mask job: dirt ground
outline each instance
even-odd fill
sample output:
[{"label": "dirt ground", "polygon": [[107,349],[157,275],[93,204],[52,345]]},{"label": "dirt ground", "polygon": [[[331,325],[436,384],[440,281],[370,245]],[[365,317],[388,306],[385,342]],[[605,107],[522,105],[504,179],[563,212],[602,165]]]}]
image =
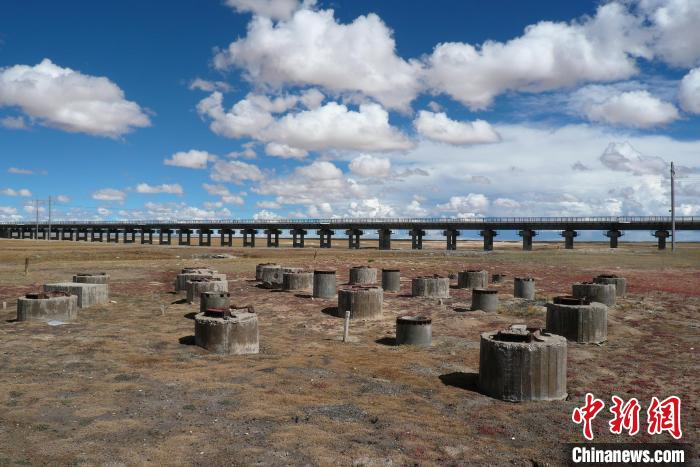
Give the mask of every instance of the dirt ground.
[{"label": "dirt ground", "polygon": [[[424,251],[410,251],[410,242],[393,242],[393,252],[367,248],[350,252],[343,241],[330,250],[281,248],[268,250],[260,238],[256,249],[126,245],[0,239],[0,299],[7,307],[0,309],[0,465],[250,465],[370,465],[561,464],[565,454],[563,443],[582,441],[581,427],[572,423],[571,413],[589,391],[606,402],[606,409],[593,421],[596,442],[667,442],[670,435],[646,435],[646,409],[652,396],[682,398],[683,441],[697,446],[700,327],[700,244],[683,244],[675,254],[657,251],[654,244],[626,244],[614,251],[601,244],[578,243],[575,251],[562,250],[559,244],[538,243],[534,252],[520,252],[518,243],[497,243],[494,253],[480,252],[480,242],[460,242],[458,252],[443,252],[444,242],[427,242]],[[480,333],[516,323],[544,326],[544,299],[570,292],[570,284],[603,273],[614,273],[627,277],[629,294],[609,314],[609,341],[601,346],[569,344],[567,401],[508,404],[479,394],[477,386]],[[255,264],[271,261],[310,268],[337,268],[340,283],[346,282],[350,265],[401,268],[402,292],[386,295],[382,320],[351,322],[351,343],[341,342],[343,320],[323,312],[337,303],[303,295],[262,289],[254,281]],[[260,327],[260,354],[247,356],[215,356],[193,345],[195,306],[184,303],[173,291],[174,276],[183,266],[208,265],[227,275],[234,303],[255,305]],[[54,327],[42,322],[16,322],[16,297],[83,271],[103,271],[111,274],[111,304],[80,310],[78,321]],[[498,313],[471,312],[469,291],[454,288],[445,302],[410,298],[410,277],[431,273],[451,274],[470,267],[508,274],[499,286],[502,307]],[[393,346],[396,316],[419,312],[433,315],[433,347],[426,349]],[[610,396],[637,397],[642,404],[641,431],[637,436],[611,435],[608,430]],[[512,299],[512,277],[525,274],[537,278],[538,300],[528,303]]]}]

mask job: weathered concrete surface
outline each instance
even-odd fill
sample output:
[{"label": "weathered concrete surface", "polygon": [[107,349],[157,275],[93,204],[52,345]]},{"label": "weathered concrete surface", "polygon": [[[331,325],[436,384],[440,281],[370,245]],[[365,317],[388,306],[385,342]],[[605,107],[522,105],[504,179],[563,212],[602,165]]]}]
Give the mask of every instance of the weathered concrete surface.
[{"label": "weathered concrete surface", "polygon": [[204,313],[208,309],[229,309],[231,301],[230,298],[230,293],[226,292],[204,292],[200,294],[200,312]]},{"label": "weathered concrete surface", "polygon": [[615,306],[616,300],[616,286],[613,284],[598,284],[590,282],[581,282],[572,285],[572,295],[577,298],[586,298],[592,301],[605,304],[609,307]]},{"label": "weathered concrete surface", "polygon": [[417,277],[412,279],[412,296],[417,297],[440,298],[449,298],[449,278],[437,275],[433,276],[427,276]]},{"label": "weathered concrete surface", "polygon": [[314,276],[313,272],[305,271],[299,272],[283,272],[283,280],[282,289],[286,291],[311,291],[313,288],[313,280]]},{"label": "weathered concrete surface", "polygon": [[332,270],[315,270],[313,280],[313,298],[331,299],[335,298],[337,288],[336,271]]},{"label": "weathered concrete surface", "polygon": [[534,300],[535,296],[535,282],[534,278],[528,277],[514,277],[514,298],[521,298],[529,300]]},{"label": "weathered concrete surface", "polygon": [[257,281],[262,281],[262,271],[264,267],[281,267],[279,264],[275,263],[260,263],[256,265],[256,275],[255,277]]},{"label": "weathered concrete surface", "polygon": [[457,282],[458,281],[457,287],[461,288],[484,288],[488,287],[488,272],[484,270],[467,270],[458,272]]},{"label": "weathered concrete surface", "polygon": [[80,283],[108,284],[110,277],[107,273],[101,272],[99,273],[79,273],[73,276],[73,282]]},{"label": "weathered concrete surface", "polygon": [[600,343],[607,340],[608,307],[602,303],[594,302],[589,303],[585,300],[572,297],[554,297],[554,303],[547,303],[546,326],[547,331],[564,337],[568,340],[580,343]]},{"label": "weathered concrete surface", "polygon": [[383,296],[383,288],[376,286],[352,286],[338,290],[338,316],[345,317],[345,312],[350,310],[350,319],[367,319],[378,318],[382,316]]},{"label": "weathered concrete surface", "polygon": [[202,268],[183,268],[181,272],[176,276],[175,285],[175,292],[186,291],[187,283],[189,280],[198,279],[205,277],[219,277],[225,280],[226,278],[225,274],[218,274],[217,271],[209,268],[204,267]]},{"label": "weathered concrete surface", "polygon": [[350,268],[349,274],[349,284],[354,285],[371,285],[377,283],[377,269],[366,266],[358,266]]},{"label": "weathered concrete surface", "polygon": [[627,282],[625,278],[616,275],[610,274],[603,274],[594,278],[593,282],[600,284],[611,284],[615,285],[616,291],[616,297],[624,297],[626,294],[626,290]]},{"label": "weathered concrete surface", "polygon": [[279,289],[283,287],[284,273],[297,272],[302,272],[303,268],[294,267],[272,266],[263,266],[261,269],[261,282],[264,287],[272,289]]},{"label": "weathered concrete surface", "polygon": [[65,292],[77,296],[77,304],[79,308],[85,308],[96,305],[103,305],[109,302],[108,284],[94,284],[82,283],[66,282],[62,283],[47,284],[42,287],[45,292],[55,292],[53,291]]},{"label": "weathered concrete surface", "polygon": [[488,396],[507,401],[550,400],[559,400],[567,398],[567,342],[564,337],[539,331],[531,332],[524,330],[493,331],[482,333],[480,345],[479,390]]},{"label": "weathered concrete surface", "polygon": [[199,302],[201,294],[205,292],[228,292],[228,282],[217,277],[204,277],[200,278],[196,278],[188,281],[186,285],[187,302],[192,303]]},{"label": "weathered concrete surface", "polygon": [[498,311],[499,305],[498,291],[494,289],[484,289],[476,288],[472,290],[472,297],[471,310],[481,310],[487,312],[494,312]]},{"label": "weathered concrete surface", "polygon": [[412,345],[424,347],[429,347],[432,343],[432,318],[425,316],[416,316],[407,315],[396,318],[396,345]]},{"label": "weathered concrete surface", "polygon": [[17,305],[17,321],[37,320],[44,321],[52,320],[69,321],[76,319],[78,312],[78,299],[77,295],[68,295],[62,292],[55,292],[51,293],[28,294],[24,297],[18,298]]},{"label": "weathered concrete surface", "polygon": [[400,269],[382,269],[382,279],[381,283],[382,287],[385,292],[399,292],[401,287],[400,278]]},{"label": "weathered concrete surface", "polygon": [[256,314],[240,310],[226,310],[226,314],[222,316],[211,316],[206,313],[198,313],[195,317],[195,344],[217,354],[233,355],[254,354],[259,353],[259,341],[258,320]]}]

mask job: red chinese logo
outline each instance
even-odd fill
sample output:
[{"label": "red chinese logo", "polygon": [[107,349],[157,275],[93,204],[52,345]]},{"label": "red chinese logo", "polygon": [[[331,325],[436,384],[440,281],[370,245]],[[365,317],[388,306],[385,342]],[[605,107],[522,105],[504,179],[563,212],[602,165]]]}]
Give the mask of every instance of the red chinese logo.
[{"label": "red chinese logo", "polygon": [[614,417],[609,423],[610,432],[614,434],[621,434],[624,428],[630,436],[636,435],[639,431],[639,414],[641,407],[638,400],[632,397],[626,404],[620,397],[613,395],[612,398],[613,404],[609,411],[613,413]]},{"label": "red chinese logo", "polygon": [[605,404],[602,400],[595,398],[593,394],[587,393],[585,398],[586,400],[584,407],[579,408],[575,408],[572,414],[572,420],[577,424],[583,423],[583,433],[585,438],[589,440],[593,440],[592,421],[603,408]]},{"label": "red chinese logo", "polygon": [[657,397],[652,397],[651,404],[647,411],[648,433],[652,435],[661,433],[665,431],[669,433],[676,439],[680,439],[682,435],[680,420],[681,399],[675,396],[671,396],[660,402]]}]

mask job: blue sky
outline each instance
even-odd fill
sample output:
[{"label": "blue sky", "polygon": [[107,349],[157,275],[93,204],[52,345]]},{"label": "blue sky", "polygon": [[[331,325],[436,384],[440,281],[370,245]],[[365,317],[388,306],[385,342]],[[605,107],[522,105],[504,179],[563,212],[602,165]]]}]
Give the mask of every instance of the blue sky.
[{"label": "blue sky", "polygon": [[680,172],[678,211],[684,215],[700,215],[700,4],[694,0],[643,0],[624,2],[479,2],[436,1],[430,2],[369,1],[219,0],[168,2],[4,2],[0,12],[0,221],[33,216],[30,200],[54,197],[57,218],[192,218],[597,215],[665,215],[668,209],[668,161],[675,160]]}]

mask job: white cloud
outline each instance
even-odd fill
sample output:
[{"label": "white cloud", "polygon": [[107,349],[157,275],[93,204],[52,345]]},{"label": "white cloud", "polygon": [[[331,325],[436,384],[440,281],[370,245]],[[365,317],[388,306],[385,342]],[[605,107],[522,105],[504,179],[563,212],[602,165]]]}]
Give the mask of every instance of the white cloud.
[{"label": "white cloud", "polygon": [[639,128],[648,128],[667,124],[679,118],[679,112],[673,104],[663,101],[644,90],[618,92],[616,87],[596,86],[587,86],[577,91],[572,98],[573,105],[588,119],[595,122]]},{"label": "white cloud", "polygon": [[610,143],[603,153],[600,158],[601,162],[608,168],[615,171],[629,172],[635,175],[658,174],[666,174],[669,164],[663,159],[659,157],[643,155],[628,142],[622,143]]},{"label": "white cloud", "polygon": [[259,168],[255,165],[236,160],[228,161],[218,160],[213,165],[210,174],[210,178],[215,181],[222,182],[232,182],[238,184],[248,180],[253,181],[260,181],[263,177],[262,173]]},{"label": "white cloud", "polygon": [[650,22],[653,35],[653,47],[656,54],[659,59],[673,66],[684,68],[700,65],[700,25],[700,3],[696,0],[639,0],[638,5]]},{"label": "white cloud", "polygon": [[112,201],[123,202],[126,197],[126,192],[116,189],[109,188],[105,188],[96,191],[92,194],[92,198],[96,200],[107,201]]},{"label": "white cloud", "polygon": [[348,217],[362,217],[379,218],[396,217],[396,213],[393,207],[383,203],[377,198],[370,198],[368,199],[364,199],[358,202],[351,202],[346,215]]},{"label": "white cloud", "polygon": [[206,190],[208,194],[220,197],[220,205],[226,204],[237,205],[244,205],[245,201],[241,195],[235,195],[230,192],[224,185],[214,185],[205,183],[201,186]]},{"label": "white cloud", "polygon": [[364,154],[357,157],[350,162],[349,167],[351,172],[360,176],[369,178],[373,177],[380,178],[388,176],[390,173],[391,167],[391,163],[389,159],[376,157]]},{"label": "white cloud", "polygon": [[265,150],[266,154],[272,156],[288,159],[301,159],[307,156],[307,151],[289,146],[285,144],[281,144],[272,142],[266,145]]},{"label": "white cloud", "polygon": [[36,173],[32,170],[13,167],[9,167],[11,168],[8,168],[7,172],[13,174],[17,174],[32,175]]},{"label": "white cloud", "polygon": [[215,161],[217,157],[205,151],[197,150],[190,150],[185,152],[178,152],[172,155],[170,159],[165,159],[164,164],[166,165],[182,167],[194,169],[205,169],[209,161]]},{"label": "white cloud", "polygon": [[317,181],[322,180],[330,180],[342,178],[343,174],[341,170],[336,167],[333,163],[326,161],[316,161],[307,166],[303,166],[296,169],[296,173],[311,180]]},{"label": "white cloud", "polygon": [[0,126],[10,129],[17,130],[24,130],[29,128],[29,127],[25,120],[22,116],[13,117],[9,115],[8,117],[0,118]]},{"label": "white cloud", "polygon": [[28,197],[32,196],[32,194],[30,190],[26,189],[27,188],[17,190],[10,188],[6,188],[2,190],[0,190],[0,194],[2,194],[7,196],[18,197],[16,196],[23,197]]},{"label": "white cloud", "polygon": [[679,100],[682,108],[689,113],[700,114],[700,67],[692,70],[682,79],[679,91]]},{"label": "white cloud", "polygon": [[483,120],[477,120],[470,122],[463,122],[449,119],[444,112],[436,113],[422,110],[414,121],[414,125],[419,134],[434,141],[438,141],[455,145],[461,145],[491,143],[500,142],[500,136],[489,123]]},{"label": "white cloud", "polygon": [[22,217],[18,212],[16,208],[8,206],[0,206],[0,220],[7,221],[15,221],[21,219]]},{"label": "white cloud", "polygon": [[447,203],[437,205],[437,208],[443,211],[459,213],[458,217],[472,217],[477,214],[482,214],[489,208],[489,199],[483,194],[470,193],[465,196],[452,196]]},{"label": "white cloud", "polygon": [[226,0],[226,5],[230,6],[240,13],[244,13],[248,12],[276,20],[284,20],[290,18],[293,13],[302,7],[312,7],[317,2],[314,0],[306,0],[303,5],[297,0]]},{"label": "white cloud", "polygon": [[210,219],[218,219],[230,217],[231,213],[228,209],[224,208],[218,210],[210,209],[204,209],[188,205],[184,203],[157,203],[149,202],[144,205],[145,211],[142,215],[146,215],[149,219],[162,220],[183,219],[187,220]]},{"label": "white cloud", "polygon": [[199,90],[207,92],[212,92],[216,91],[227,92],[231,91],[231,87],[228,83],[221,81],[210,81],[199,78],[196,78],[190,83],[189,88],[191,90]]},{"label": "white cloud", "polygon": [[57,197],[56,195],[55,201],[59,203],[69,203],[71,200],[71,198],[65,195],[58,195]]},{"label": "white cloud", "polygon": [[281,204],[275,201],[264,200],[262,201],[258,201],[256,204],[257,207],[265,209],[279,209],[281,206]]},{"label": "white cloud", "polygon": [[305,85],[320,86],[332,92],[343,93],[359,93],[371,97],[391,109],[407,110],[422,86],[419,80],[421,65],[417,60],[407,61],[397,55],[392,32],[376,14],[359,17],[349,24],[340,24],[335,20],[333,10],[314,11],[303,9],[296,12],[289,20],[276,23],[265,17],[254,17],[249,24],[246,37],[231,43],[227,49],[217,54],[214,60],[217,69],[227,69],[235,66],[244,70],[246,78],[253,83],[280,87],[286,85]]},{"label": "white cloud", "polygon": [[279,219],[283,218],[279,215],[273,212],[263,209],[253,215],[253,219],[258,220],[273,220]]},{"label": "white cloud", "polygon": [[137,185],[135,190],[137,193],[148,194],[156,194],[161,193],[176,194],[180,195],[184,193],[184,192],[180,184],[165,184],[157,185],[153,186],[146,183],[141,183]]},{"label": "white cloud", "polygon": [[521,204],[515,200],[508,198],[497,198],[493,203],[495,206],[502,207],[510,209],[515,209],[520,208]]},{"label": "white cloud", "polygon": [[428,59],[427,82],[436,93],[446,93],[472,109],[482,109],[488,107],[496,96],[507,91],[539,92],[568,87],[587,81],[609,81],[626,79],[638,72],[634,57],[640,56],[651,57],[651,52],[645,47],[647,34],[641,27],[643,20],[629,13],[622,4],[612,2],[599,7],[594,17],[571,23],[544,21],[527,27],[523,35],[507,42],[487,41],[479,46],[463,43],[444,43],[437,45]]},{"label": "white cloud", "polygon": [[35,66],[18,65],[0,69],[0,106],[20,107],[25,114],[45,125],[70,132],[78,132],[115,138],[127,133],[138,127],[150,126],[149,118],[139,105],[124,98],[124,92],[115,84],[106,78],[86,75],[68,68],[63,68],[54,64],[47,58]]}]

